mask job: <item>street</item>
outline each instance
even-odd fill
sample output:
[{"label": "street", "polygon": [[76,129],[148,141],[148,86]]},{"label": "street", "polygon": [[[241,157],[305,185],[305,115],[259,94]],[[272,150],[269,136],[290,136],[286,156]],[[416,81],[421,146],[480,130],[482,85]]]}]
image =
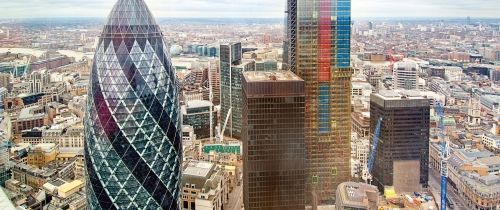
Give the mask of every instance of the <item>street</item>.
[{"label": "street", "polygon": [[[430,167],[429,172],[429,185],[435,197],[437,203],[439,207],[440,205],[440,192],[441,188],[440,183],[441,178],[439,172],[435,169]],[[460,210],[468,210],[467,205],[464,201],[455,191],[452,186],[448,184],[447,192],[447,196],[452,199],[455,203],[455,205],[453,209]],[[451,209],[448,206],[447,209]]]},{"label": "street", "polygon": [[243,202],[242,193],[243,193],[242,188],[242,183],[240,186],[236,186],[230,194],[227,206],[227,210],[241,210],[242,202]]}]

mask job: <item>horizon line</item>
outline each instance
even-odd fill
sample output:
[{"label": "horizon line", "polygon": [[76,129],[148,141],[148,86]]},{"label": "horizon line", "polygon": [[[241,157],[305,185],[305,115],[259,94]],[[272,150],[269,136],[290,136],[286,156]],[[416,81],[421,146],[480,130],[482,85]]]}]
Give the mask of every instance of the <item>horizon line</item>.
[{"label": "horizon line", "polygon": [[[356,17],[352,17],[352,19],[465,19],[469,17],[472,19],[481,19],[500,20],[500,17],[490,17],[482,16],[484,17],[464,16],[432,16],[428,17],[420,16],[409,16],[405,17],[393,16],[372,16],[374,17],[366,16],[360,16]],[[45,17],[0,17],[0,20],[13,20],[34,19],[103,19],[108,18],[101,16],[49,16]],[[160,16],[156,19],[217,19],[282,19],[285,17],[184,17],[164,16]]]}]

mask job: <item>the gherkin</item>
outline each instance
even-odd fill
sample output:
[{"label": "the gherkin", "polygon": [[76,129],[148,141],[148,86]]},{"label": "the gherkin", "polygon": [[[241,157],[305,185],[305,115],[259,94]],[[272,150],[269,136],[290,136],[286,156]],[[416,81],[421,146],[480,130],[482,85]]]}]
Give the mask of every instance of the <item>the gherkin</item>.
[{"label": "the gherkin", "polygon": [[167,47],[160,28],[143,0],[118,0],[111,12],[99,40],[92,69],[85,120],[85,158],[87,175],[87,200],[89,209],[179,209],[182,153],[181,138],[181,122],[179,113],[178,88],[174,69],[169,58]]}]

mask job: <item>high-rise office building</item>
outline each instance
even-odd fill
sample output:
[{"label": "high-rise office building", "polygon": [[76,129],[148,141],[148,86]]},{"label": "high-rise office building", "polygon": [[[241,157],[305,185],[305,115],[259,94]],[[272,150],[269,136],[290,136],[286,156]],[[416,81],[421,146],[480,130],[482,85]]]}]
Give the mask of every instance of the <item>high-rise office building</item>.
[{"label": "high-rise office building", "polygon": [[404,91],[382,91],[379,93],[371,95],[370,115],[371,119],[371,135],[373,135],[378,119],[382,117],[382,124],[379,143],[376,153],[373,171],[373,183],[378,186],[381,191],[387,186],[393,186],[396,192],[416,192],[420,191],[422,186],[426,186],[428,181],[429,141],[430,100],[422,96],[416,91]]},{"label": "high-rise office building", "polygon": [[350,150],[351,92],[350,83],[352,72],[350,66],[351,0],[288,0],[287,9],[287,35],[284,50],[284,66],[295,72],[298,76],[305,80],[306,104],[305,126],[306,130],[306,146],[308,154],[307,196],[311,196],[309,200],[313,203],[326,204],[334,203],[337,185],[350,179]]},{"label": "high-rise office building", "polygon": [[269,209],[284,210],[303,210],[305,206],[305,187],[306,155],[304,139],[304,116],[305,106],[304,81],[290,71],[276,72],[277,71],[263,72],[244,72],[243,85],[243,131],[242,135],[243,145],[243,194],[245,209],[252,210],[265,210]]},{"label": "high-rise office building", "polygon": [[211,137],[211,133],[213,135],[213,129],[212,132],[209,130],[215,127],[210,125],[211,122],[217,125],[217,112],[210,110],[213,105],[210,101],[198,100],[193,100],[191,101],[187,101],[186,104],[181,107],[182,112],[183,116],[183,125],[188,125],[193,126],[197,139],[202,139]]},{"label": "high-rise office building", "polygon": [[416,63],[412,62],[397,62],[394,66],[393,74],[394,78],[394,84],[395,88],[401,89],[405,89],[410,90],[417,89],[418,85],[418,66]]},{"label": "high-rise office building", "polygon": [[[220,85],[221,91],[221,123],[225,124],[226,118],[228,119],[226,129],[223,134],[232,138],[241,138],[242,116],[242,112],[241,108],[242,102],[242,86],[241,88],[242,73],[246,71],[251,71],[255,70],[255,60],[248,61],[242,60],[242,50],[241,43],[235,43],[231,44],[222,44],[220,47],[220,63],[221,81]],[[226,117],[229,115],[229,118]]]},{"label": "high-rise office building", "polygon": [[180,201],[182,146],[181,119],[178,96],[178,84],[173,66],[167,53],[168,49],[162,33],[146,4],[143,0],[118,0],[111,12],[99,40],[92,69],[85,120],[85,157],[87,177],[86,193],[89,209],[180,209]]}]

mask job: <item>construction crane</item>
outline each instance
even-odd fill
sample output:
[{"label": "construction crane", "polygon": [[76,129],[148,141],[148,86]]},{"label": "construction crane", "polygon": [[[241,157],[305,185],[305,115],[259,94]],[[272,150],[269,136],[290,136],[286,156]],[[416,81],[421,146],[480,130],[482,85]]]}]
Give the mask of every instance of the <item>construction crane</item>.
[{"label": "construction crane", "polygon": [[232,111],[232,106],[229,110],[227,115],[223,126],[219,134],[220,135],[219,138],[221,143],[223,143],[224,142],[223,137],[224,139],[224,135],[226,128],[228,122],[230,117],[231,117]]},{"label": "construction crane", "polygon": [[373,165],[375,160],[375,156],[378,146],[381,129],[382,122],[383,118],[381,117],[380,117],[377,122],[376,127],[374,133],[372,144],[368,161],[363,170],[363,177],[362,177],[365,182],[366,183],[370,182],[371,185],[372,176],[371,174],[373,169]]},{"label": "construction crane", "polygon": [[444,117],[444,109],[441,103],[437,102],[435,108],[436,113],[438,117],[439,138],[441,151],[441,186],[441,210],[446,210],[447,200],[447,185],[448,171],[447,166],[449,158],[449,144],[446,140],[445,138]]}]

